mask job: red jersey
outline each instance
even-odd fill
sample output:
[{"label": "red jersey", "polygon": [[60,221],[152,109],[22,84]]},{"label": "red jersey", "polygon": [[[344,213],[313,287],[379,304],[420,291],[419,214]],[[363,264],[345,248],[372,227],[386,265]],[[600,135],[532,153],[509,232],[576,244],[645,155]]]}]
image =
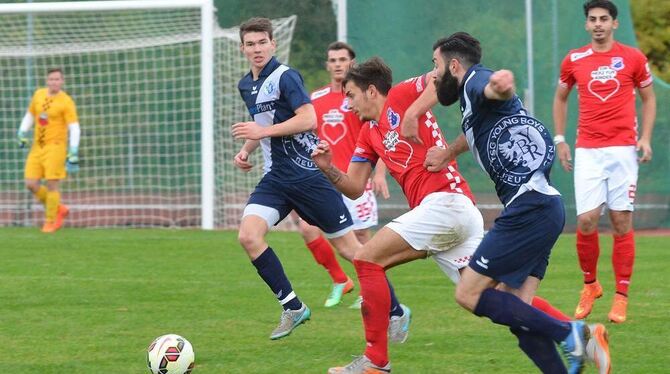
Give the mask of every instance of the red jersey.
[{"label": "red jersey", "polygon": [[562,87],[571,88],[576,84],[579,97],[579,114],[576,147],[591,148],[610,146],[635,145],[637,141],[637,121],[635,105],[635,89],[651,85],[653,79],[645,56],[638,49],[615,42],[609,52],[596,52],[588,45],[571,51],[562,61],[559,83]]},{"label": "red jersey", "polygon": [[346,172],[353,153],[355,148],[357,138],[363,124],[357,115],[348,108],[348,100],[343,91],[337,92],[332,91],[331,86],[327,86],[313,92],[311,96],[312,103],[315,109],[317,117],[317,133],[319,138],[328,142],[332,151],[333,157],[333,164],[342,171]]},{"label": "red jersey", "polygon": [[429,111],[420,117],[419,122],[418,135],[424,145],[410,142],[400,134],[400,126],[401,120],[407,108],[419,97],[425,86],[426,82],[425,75],[407,80],[391,88],[388,94],[379,122],[371,121],[361,129],[352,162],[369,161],[375,164],[379,158],[383,160],[392,176],[400,185],[412,209],[420,204],[424,197],[431,193],[438,192],[447,192],[464,194],[474,202],[474,198],[466,181],[460,174],[455,161],[442,171],[435,173],[427,171],[423,165],[428,149],[434,146],[446,147],[447,146],[433,113]]}]

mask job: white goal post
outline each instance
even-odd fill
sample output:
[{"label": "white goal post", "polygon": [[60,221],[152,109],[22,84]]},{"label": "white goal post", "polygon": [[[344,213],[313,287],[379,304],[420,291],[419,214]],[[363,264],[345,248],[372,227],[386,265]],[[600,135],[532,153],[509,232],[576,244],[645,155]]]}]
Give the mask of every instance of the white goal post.
[{"label": "white goal post", "polygon": [[[229,134],[231,122],[246,119],[246,111],[236,93],[236,82],[249,68],[239,51],[237,29],[221,29],[216,22],[213,0],[136,0],[0,4],[0,67],[6,77],[0,78],[0,99],[11,107],[0,118],[5,157],[0,162],[0,226],[34,224],[41,219],[42,208],[22,186],[24,152],[13,148],[12,140],[35,88],[43,86],[46,68],[56,66],[64,68],[66,83],[64,88],[76,102],[82,127],[82,166],[79,174],[66,180],[62,189],[65,203],[71,206],[73,214],[67,221],[68,225],[89,227],[136,226],[200,227],[204,229],[233,226],[239,219],[240,195],[247,195],[261,171],[236,177],[227,165],[241,143],[232,140]],[[274,20],[279,57],[287,60],[295,17]]]}]

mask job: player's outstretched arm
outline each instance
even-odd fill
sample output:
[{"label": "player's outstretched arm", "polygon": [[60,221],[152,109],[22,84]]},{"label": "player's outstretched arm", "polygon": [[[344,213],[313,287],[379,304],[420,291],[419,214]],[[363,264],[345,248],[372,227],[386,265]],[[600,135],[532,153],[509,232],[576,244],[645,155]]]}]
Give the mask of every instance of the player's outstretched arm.
[{"label": "player's outstretched arm", "polygon": [[512,72],[508,70],[498,70],[492,74],[484,90],[484,94],[487,99],[504,101],[512,99],[515,93],[515,85],[514,76]]},{"label": "player's outstretched arm", "polygon": [[248,158],[251,153],[260,145],[260,141],[256,140],[247,140],[244,144],[241,149],[234,157],[233,164],[240,169],[245,172],[249,172],[253,166],[253,164],[249,162]]},{"label": "player's outstretched arm", "polygon": [[449,147],[441,147],[435,146],[430,148],[427,153],[424,163],[424,167],[431,172],[439,172],[448,166],[448,164],[457,158],[457,156],[469,150],[469,146],[465,137],[462,133]]},{"label": "player's outstretched arm", "polygon": [[372,172],[372,168],[369,162],[351,162],[346,174],[332,164],[332,153],[327,142],[322,140],[317,146],[312,154],[312,158],[318,167],[336,188],[347,197],[354,200],[362,195],[368,180]]},{"label": "player's outstretched arm", "polygon": [[572,171],[572,160],[570,147],[565,140],[566,122],[567,118],[568,98],[570,92],[570,88],[559,85],[557,87],[554,98],[553,107],[553,117],[555,129],[555,133],[554,142],[556,146],[559,160],[563,169],[567,171]]},{"label": "player's outstretched arm", "polygon": [[656,115],[656,98],[652,85],[651,85],[638,89],[642,103],[642,126],[640,139],[638,141],[637,146],[637,150],[643,152],[639,158],[640,163],[651,161],[652,157],[651,139]]}]

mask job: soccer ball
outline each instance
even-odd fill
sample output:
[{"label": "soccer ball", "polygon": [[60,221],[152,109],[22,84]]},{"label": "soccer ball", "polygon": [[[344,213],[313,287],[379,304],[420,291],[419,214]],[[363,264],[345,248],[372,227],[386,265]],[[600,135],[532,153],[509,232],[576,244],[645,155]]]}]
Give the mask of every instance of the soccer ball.
[{"label": "soccer ball", "polygon": [[147,350],[147,364],[152,374],[190,374],[195,366],[194,359],[195,361],[194,351],[192,345],[184,338],[175,334],[168,334],[156,338],[149,346]]}]

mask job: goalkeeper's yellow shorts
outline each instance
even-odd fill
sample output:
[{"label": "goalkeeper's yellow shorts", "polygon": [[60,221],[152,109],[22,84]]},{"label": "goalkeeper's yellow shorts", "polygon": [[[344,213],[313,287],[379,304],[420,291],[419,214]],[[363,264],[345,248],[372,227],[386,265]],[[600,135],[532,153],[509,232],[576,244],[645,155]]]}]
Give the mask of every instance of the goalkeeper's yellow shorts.
[{"label": "goalkeeper's yellow shorts", "polygon": [[43,146],[33,145],[26,161],[24,175],[25,179],[36,179],[59,180],[63,179],[67,176],[65,164],[67,152],[66,147],[63,143],[57,143],[55,144],[47,144]]}]

